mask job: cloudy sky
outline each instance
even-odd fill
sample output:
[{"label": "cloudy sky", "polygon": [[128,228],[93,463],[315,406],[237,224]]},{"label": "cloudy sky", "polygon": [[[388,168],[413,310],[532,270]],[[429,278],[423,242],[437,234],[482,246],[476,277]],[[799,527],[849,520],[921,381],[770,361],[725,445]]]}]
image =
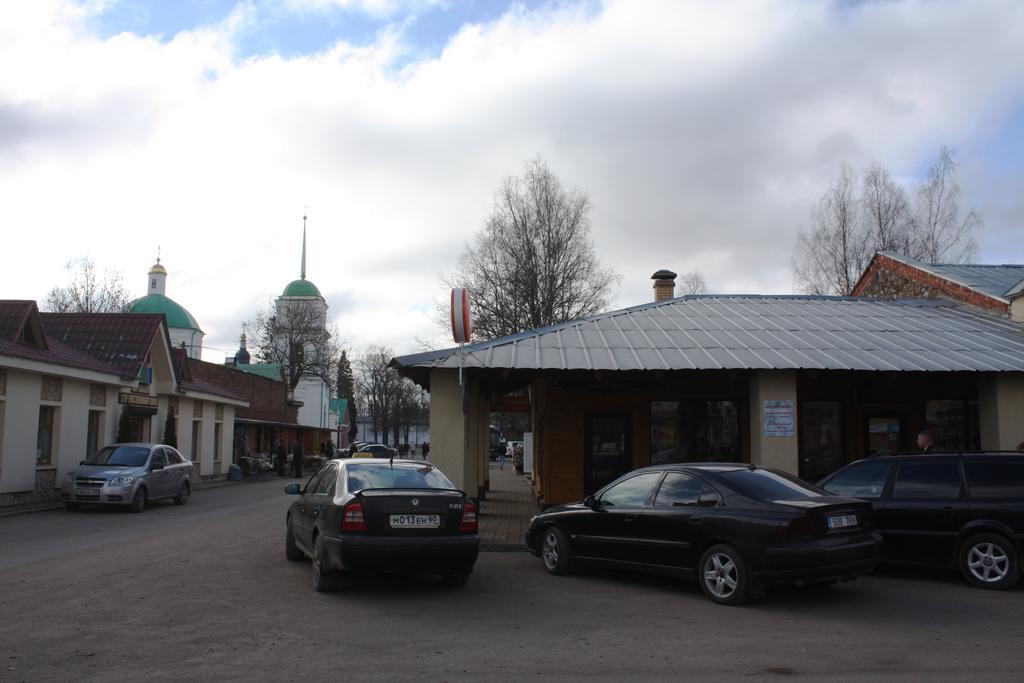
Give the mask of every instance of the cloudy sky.
[{"label": "cloudy sky", "polygon": [[965,205],[981,211],[986,225],[978,237],[981,261],[1024,263],[1024,2],[688,2],[647,0],[595,2],[512,2],[492,0],[34,0],[0,3],[0,297],[43,300],[50,287],[66,283],[66,261],[87,254],[100,266],[118,269],[139,297],[159,246],[169,273],[167,294],[189,309],[207,332],[205,358],[216,362],[236,347],[240,326],[298,276],[303,212],[309,214],[308,278],[319,286],[347,345],[388,344],[400,353],[440,334],[431,321],[432,302],[445,296],[437,275],[453,269],[466,242],[481,228],[502,178],[520,172],[526,160],[540,155],[564,182],[590,194],[596,250],[622,276],[615,303],[624,307],[652,299],[650,275],[657,269],[700,270],[717,293],[791,293],[790,259],[795,236],[840,162],[881,163],[907,184],[921,177],[943,144],[956,150]]}]

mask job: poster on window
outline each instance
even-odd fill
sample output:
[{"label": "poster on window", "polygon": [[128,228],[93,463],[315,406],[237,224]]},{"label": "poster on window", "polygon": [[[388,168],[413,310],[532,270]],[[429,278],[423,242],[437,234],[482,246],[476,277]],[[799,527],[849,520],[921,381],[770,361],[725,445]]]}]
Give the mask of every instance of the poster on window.
[{"label": "poster on window", "polygon": [[768,437],[792,437],[794,433],[794,412],[792,400],[764,400],[763,405],[763,436]]},{"label": "poster on window", "polygon": [[532,432],[526,432],[523,436],[523,472],[526,474],[532,474],[533,450]]}]

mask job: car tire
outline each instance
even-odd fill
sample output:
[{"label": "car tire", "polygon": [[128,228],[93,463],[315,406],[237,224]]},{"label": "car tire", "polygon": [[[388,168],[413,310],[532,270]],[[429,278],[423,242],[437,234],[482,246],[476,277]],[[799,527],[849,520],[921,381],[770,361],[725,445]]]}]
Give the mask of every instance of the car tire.
[{"label": "car tire", "polygon": [[330,572],[325,566],[325,550],[321,534],[317,535],[314,541],[312,559],[313,585],[315,591],[320,592],[331,592],[337,590],[338,584],[337,577]]},{"label": "car tire", "polygon": [[542,530],[540,538],[542,562],[546,571],[557,576],[572,572],[574,568],[574,563],[568,538],[565,532],[557,526],[548,526]]},{"label": "car tire", "polygon": [[962,574],[969,582],[978,587],[995,590],[1007,589],[1016,584],[1020,577],[1019,553],[1014,543],[1002,535],[994,533],[980,533],[969,538],[960,546],[959,563]]},{"label": "car tire", "polygon": [[139,487],[133,497],[130,506],[130,510],[134,513],[140,513],[145,509],[147,502],[147,490],[143,487]]},{"label": "car tire", "polygon": [[451,588],[460,588],[465,586],[468,581],[470,575],[470,571],[454,571],[442,574],[441,579],[444,586]]},{"label": "car tire", "polygon": [[294,535],[291,526],[290,518],[287,523],[285,542],[285,556],[288,561],[300,561],[304,559],[304,554],[298,547],[295,542]]},{"label": "car tire", "polygon": [[184,505],[188,500],[190,493],[190,485],[187,481],[182,483],[178,493],[173,500],[175,505]]},{"label": "car tire", "polygon": [[65,506],[66,510],[70,511],[74,511],[78,510],[79,506],[79,504],[74,502],[65,502]]},{"label": "car tire", "polygon": [[708,548],[701,558],[698,579],[705,595],[718,604],[727,605],[739,605],[750,599],[752,590],[752,584],[747,565],[739,551],[730,545],[719,544]]}]

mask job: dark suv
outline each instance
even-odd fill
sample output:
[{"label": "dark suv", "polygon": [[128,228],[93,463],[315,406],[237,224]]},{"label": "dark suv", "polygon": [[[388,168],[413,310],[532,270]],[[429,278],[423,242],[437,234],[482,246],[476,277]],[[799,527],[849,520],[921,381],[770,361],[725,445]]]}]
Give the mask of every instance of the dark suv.
[{"label": "dark suv", "polygon": [[976,453],[879,456],[853,462],[821,481],[818,486],[836,495],[861,498],[873,503],[876,528],[885,538],[883,554],[886,561],[941,566],[957,566],[968,581],[981,588],[1002,589],[1011,587],[1019,580],[1022,543],[1024,539],[1024,455],[1005,453]]}]

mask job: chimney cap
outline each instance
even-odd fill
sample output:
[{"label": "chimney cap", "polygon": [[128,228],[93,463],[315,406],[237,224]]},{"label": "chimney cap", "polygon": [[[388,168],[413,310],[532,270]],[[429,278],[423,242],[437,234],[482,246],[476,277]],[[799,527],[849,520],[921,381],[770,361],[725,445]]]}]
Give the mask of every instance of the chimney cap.
[{"label": "chimney cap", "polygon": [[677,276],[677,274],[671,271],[663,269],[654,273],[651,277],[652,280],[667,279],[672,279],[674,280]]}]

